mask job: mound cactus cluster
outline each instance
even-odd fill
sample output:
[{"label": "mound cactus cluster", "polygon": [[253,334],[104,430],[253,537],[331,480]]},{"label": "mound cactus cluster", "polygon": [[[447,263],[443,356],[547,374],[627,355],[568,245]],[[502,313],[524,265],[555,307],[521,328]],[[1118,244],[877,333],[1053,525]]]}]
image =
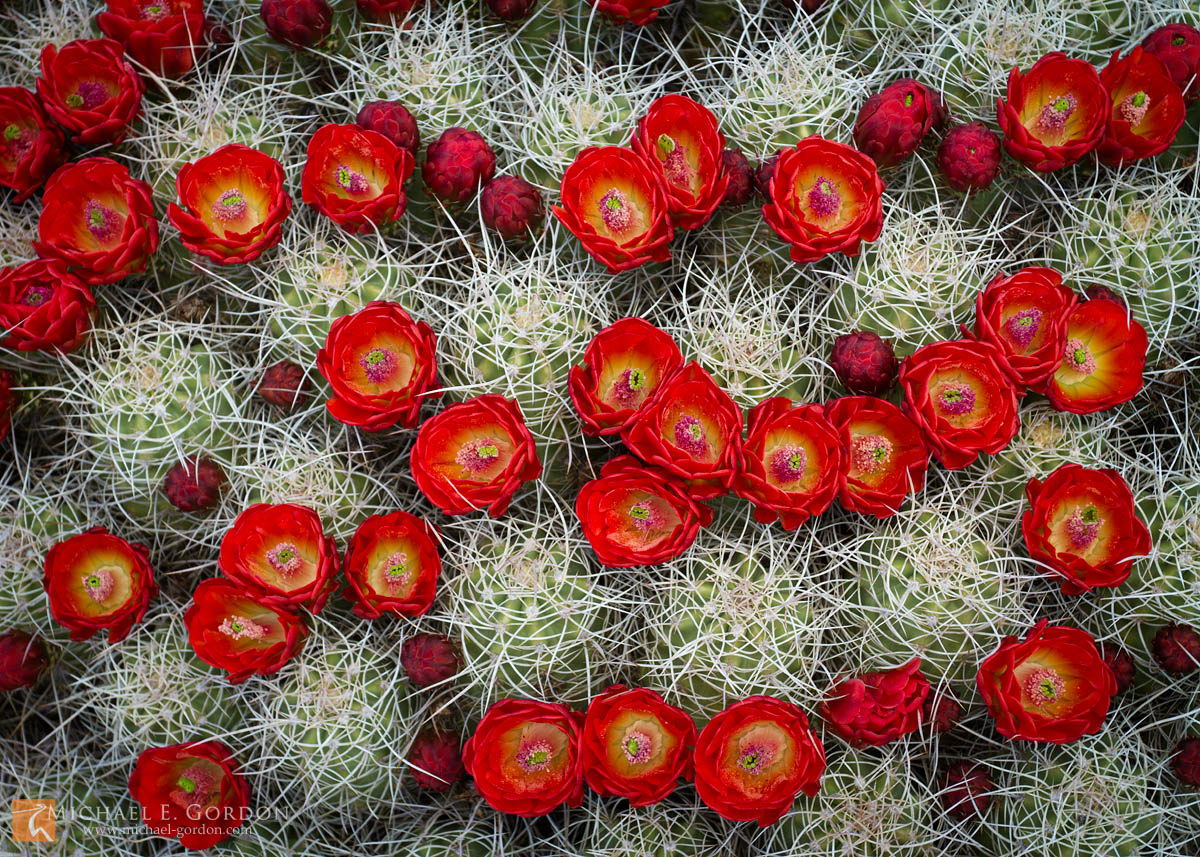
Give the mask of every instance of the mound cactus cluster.
[{"label": "mound cactus cluster", "polygon": [[[55,841],[62,853],[116,857],[203,851],[223,856],[582,857],[1192,856],[1200,845],[1200,14],[1177,3],[896,0],[486,0],[113,0],[0,7],[0,780],[13,799],[15,843]],[[25,824],[21,800],[57,802],[50,827]]]}]

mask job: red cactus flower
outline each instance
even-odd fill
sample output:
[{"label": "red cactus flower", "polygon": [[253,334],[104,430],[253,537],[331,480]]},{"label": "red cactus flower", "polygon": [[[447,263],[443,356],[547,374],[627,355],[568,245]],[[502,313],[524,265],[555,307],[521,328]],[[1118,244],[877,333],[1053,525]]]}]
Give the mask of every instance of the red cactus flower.
[{"label": "red cactus flower", "polygon": [[999,732],[1010,739],[1063,744],[1099,731],[1107,715],[1112,697],[1116,692],[1116,682],[1112,672],[1100,656],[1093,638],[1082,630],[1064,626],[1049,626],[1044,619],[1032,629],[1023,641],[1013,636],[1005,637],[998,649],[981,663],[977,675],[977,685]]},{"label": "red cactus flower", "polygon": [[28,199],[67,158],[66,141],[63,132],[54,124],[32,92],[22,87],[0,87],[0,186],[7,187],[16,192],[13,202],[20,203]]},{"label": "red cactus flower", "polygon": [[89,287],[68,271],[65,264],[58,260],[34,260],[15,267],[0,269],[0,345],[22,351],[53,349],[62,352],[71,352],[83,343],[90,331],[95,313],[95,301]]},{"label": "red cactus flower", "polygon": [[774,176],[775,170],[780,154],[786,150],[781,150],[763,159],[754,172],[754,179],[755,189],[759,196],[765,199],[770,199],[770,183]]},{"label": "red cactus flower", "polygon": [[375,432],[398,424],[411,429],[419,423],[421,406],[428,399],[440,397],[442,391],[437,391],[436,338],[427,322],[415,322],[398,302],[373,301],[357,313],[336,319],[330,327],[325,343],[317,357],[318,369],[332,387],[334,398],[325,403],[329,413],[341,422]]},{"label": "red cactus flower", "polygon": [[985,767],[965,760],[958,760],[949,765],[942,779],[941,800],[948,814],[960,820],[984,816],[990,808],[996,786]]},{"label": "red cactus flower", "polygon": [[670,0],[587,0],[599,13],[607,16],[617,24],[631,23],[636,26],[644,26],[657,18],[660,10],[670,2]]},{"label": "red cactus flower", "polygon": [[303,201],[351,233],[365,233],[399,218],[405,211],[407,200],[403,185],[413,171],[415,164],[412,155],[381,134],[349,125],[325,124],[310,139],[301,181]]},{"label": "red cactus flower", "polygon": [[284,189],[284,174],[282,166],[268,155],[240,144],[231,143],[194,162],[183,165],[175,180],[179,203],[168,204],[168,217],[179,231],[182,243],[191,251],[221,264],[241,264],[258,258],[263,252],[279,243],[282,224],[291,211],[292,201]]},{"label": "red cactus flower", "polygon": [[871,159],[850,147],[813,135],[780,152],[769,184],[768,202],[762,207],[763,217],[780,238],[791,245],[791,259],[798,263],[813,262],[835,251],[852,257],[859,255],[861,242],[876,240],[881,232],[883,219],[881,198],[884,185]]},{"label": "red cactus flower", "polygon": [[1081,414],[1103,411],[1130,400],[1141,390],[1148,340],[1143,327],[1131,318],[1124,306],[1109,300],[1090,300],[1076,305],[1066,320],[1067,340],[1062,361],[1054,373],[1038,390],[1046,395],[1055,409]]},{"label": "red cactus flower", "polygon": [[869,331],[853,331],[836,338],[831,351],[830,364],[839,380],[850,392],[861,395],[880,396],[887,392],[895,381],[899,365],[892,345],[877,334]]},{"label": "red cactus flower", "polygon": [[17,382],[13,374],[7,370],[0,370],[0,443],[6,439],[11,429],[11,419],[18,400],[18,395],[13,389]]},{"label": "red cactus flower", "polygon": [[63,166],[52,175],[46,185],[34,248],[42,259],[61,259],[80,279],[91,286],[116,282],[130,274],[142,272],[159,244],[159,227],[154,215],[151,188],[145,182],[132,178],[125,166],[107,158],[93,157]]},{"label": "red cactus flower", "polygon": [[1172,143],[1185,118],[1186,106],[1178,86],[1171,78],[1160,59],[1136,46],[1131,53],[1122,59],[1117,51],[1099,74],[1112,102],[1104,136],[1097,147],[1097,156],[1106,165],[1118,167],[1140,159],[1154,156],[1166,150]]},{"label": "red cactus flower", "polygon": [[415,157],[420,149],[420,133],[416,122],[410,111],[397,101],[378,100],[366,103],[358,112],[355,122],[361,128],[379,133],[386,137],[399,148],[407,150]]},{"label": "red cactus flower", "polygon": [[1118,292],[1106,285],[1097,283],[1089,284],[1085,289],[1085,294],[1088,300],[1108,300],[1113,302],[1123,308],[1127,307],[1126,303]]},{"label": "red cactus flower", "polygon": [[1030,507],[1022,517],[1022,530],[1030,556],[1062,579],[1062,592],[1067,595],[1078,595],[1096,588],[1118,586],[1128,579],[1134,560],[1149,553],[1152,545],[1148,528],[1137,516],[1131,491],[1124,479],[1114,469],[1094,470],[1070,462],[1059,467],[1043,481],[1031,477],[1025,490]]},{"label": "red cactus flower", "polygon": [[640,318],[626,317],[598,332],[592,339],[584,353],[583,364],[572,368],[568,377],[568,387],[571,398],[583,422],[583,431],[590,435],[605,435],[618,433],[632,422],[652,393],[683,366],[682,352],[670,335]]},{"label": "red cactus flower", "polygon": [[628,448],[645,462],[661,468],[689,485],[689,493],[697,500],[711,499],[731,491],[738,469],[741,456],[743,416],[741,410],[704,369],[693,361],[659,385],[645,402],[636,416],[622,431],[622,438]]},{"label": "red cactus flower", "polygon": [[431,633],[418,633],[406,639],[401,648],[400,661],[410,682],[419,689],[447,682],[458,673],[462,665],[457,646],[446,635]]},{"label": "red cactus flower", "polygon": [[914,658],[904,665],[890,670],[865,674],[840,681],[821,702],[820,712],[833,732],[856,748],[885,745],[918,729],[922,723],[923,705],[930,691],[929,683],[920,671],[920,658]]},{"label": "red cactus flower", "polygon": [[1200,632],[1189,625],[1171,622],[1157,631],[1152,642],[1152,654],[1155,660],[1163,670],[1174,676],[1183,676],[1200,669]]},{"label": "red cactus flower", "polygon": [[565,171],[561,181],[561,206],[552,206],[552,212],[580,241],[586,251],[613,273],[638,267],[649,261],[666,261],[670,256],[669,245],[674,236],[665,181],[657,164],[631,150],[614,146],[584,148]]},{"label": "red cactus flower", "polygon": [[1109,98],[1094,68],[1086,61],[1070,58],[1059,51],[1043,55],[1024,75],[1015,66],[1009,76],[1006,99],[997,99],[997,114],[1000,127],[1005,136],[1004,147],[1012,156],[1037,172],[1050,172],[1069,166],[1094,149],[1104,135],[1107,118],[1111,111]]},{"label": "red cactus flower", "polygon": [[432,606],[441,569],[436,528],[417,517],[401,510],[383,515],[372,515],[361,523],[352,537],[347,548],[344,565],[348,585],[343,591],[343,597],[354,602],[354,611],[359,617],[374,620],[386,613],[409,616],[423,615]]},{"label": "red cactus flower", "polygon": [[5,693],[20,689],[32,687],[50,666],[50,655],[41,639],[19,629],[11,629],[0,635],[0,693]]},{"label": "red cactus flower", "polygon": [[996,347],[987,342],[962,340],[938,342],[921,347],[902,364],[899,379],[904,398],[902,406],[905,414],[922,429],[933,455],[948,469],[960,469],[974,462],[980,453],[994,454],[1007,446],[1019,429],[1017,392],[1002,368],[1002,356]]},{"label": "red cactus flower", "polygon": [[526,426],[519,405],[498,395],[487,394],[453,404],[422,424],[409,458],[416,485],[428,499],[448,515],[458,515],[485,508],[491,517],[498,517],[506,511],[513,496],[523,483],[538,478],[543,470],[532,435]]},{"label": "red cactus flower", "polygon": [[752,696],[733,704],[714,716],[698,736],[694,756],[696,790],[701,800],[723,818],[733,821],[755,821],[763,827],[773,824],[791,807],[800,791],[811,797],[818,793],[825,766],[824,748],[803,711],[789,702],[766,696]]},{"label": "red cactus flower", "polygon": [[311,397],[312,385],[303,368],[294,362],[284,360],[267,367],[255,390],[262,399],[280,409],[289,411],[301,406]]},{"label": "red cactus flower", "polygon": [[545,210],[540,190],[521,177],[505,175],[494,178],[485,185],[480,197],[481,218],[487,227],[507,239],[526,238],[540,227],[544,219]]},{"label": "red cactus flower", "polygon": [[377,23],[386,23],[402,24],[421,0],[356,0],[356,5],[359,11],[369,19]]},{"label": "red cactus flower", "polygon": [[774,397],[761,402],[750,412],[748,436],[743,446],[740,471],[733,489],[735,494],[754,504],[754,518],[763,524],[780,520],[784,530],[793,530],[828,508],[844,487],[849,465],[847,455],[849,436],[829,421],[819,404],[795,405],[787,397]]},{"label": "red cactus flower", "polygon": [[107,630],[110,643],[119,643],[145,615],[149,602],[158,592],[145,545],[127,541],[110,533],[104,527],[94,527],[53,545],[45,555],[43,586],[48,595],[51,613],[56,622],[70,630],[71,640],[88,640],[100,630]]},{"label": "red cactus flower", "polygon": [[129,780],[130,795],[140,804],[142,821],[154,834],[178,839],[185,848],[192,850],[206,849],[224,841],[248,819],[251,789],[229,747],[215,739],[201,742],[146,749],[139,756]]},{"label": "red cactus flower", "polygon": [[702,526],[708,526],[712,520],[711,510],[687,496],[687,487],[659,468],[644,466],[631,456],[623,455],[608,461],[601,470],[600,477],[585,484],[578,494],[575,509],[584,533],[602,565],[611,568],[658,565],[680,555],[690,547]]},{"label": "red cactus flower", "polygon": [[429,145],[422,171],[423,181],[433,195],[447,204],[461,204],[471,199],[481,186],[487,184],[493,177],[495,170],[495,155],[483,136],[476,132],[459,127],[452,127],[445,131]]},{"label": "red cactus flower", "polygon": [[1159,27],[1145,38],[1141,46],[1146,52],[1154,55],[1161,61],[1174,82],[1180,89],[1186,102],[1190,103],[1200,98],[1200,31],[1184,23],[1174,23]]},{"label": "red cactus flower", "polygon": [[739,208],[748,203],[755,193],[755,170],[743,152],[737,148],[727,148],[722,153],[722,167],[729,181],[721,205],[732,208]]},{"label": "red cactus flower", "polygon": [[630,689],[620,684],[611,686],[590,702],[583,725],[581,745],[584,774],[588,787],[598,795],[626,797],[633,808],[645,807],[663,800],[674,790],[680,778],[691,779],[692,753],[696,740],[695,724],[687,713],[666,703],[658,692],[642,688]]},{"label": "red cactus flower", "polygon": [[172,505],[184,512],[195,512],[210,509],[219,503],[221,494],[227,483],[226,475],[220,465],[208,456],[191,456],[175,464],[167,471],[161,490]]},{"label": "red cactus flower", "polygon": [[956,126],[947,131],[938,149],[936,161],[941,173],[949,185],[957,191],[964,192],[984,190],[990,187],[1000,172],[1002,149],[1000,139],[981,121]]},{"label": "red cactus flower", "polygon": [[1189,737],[1179,742],[1172,753],[1170,759],[1170,766],[1180,781],[1193,789],[1200,789],[1200,737]]},{"label": "red cactus flower", "polygon": [[583,795],[583,771],[580,747],[580,736],[584,715],[561,705],[525,700],[503,699],[491,706],[463,748],[463,763],[475,782],[475,787],[494,810],[529,818],[545,815],[563,803],[573,807],[581,805]]},{"label": "red cactus flower", "polygon": [[60,49],[51,43],[44,47],[40,58],[41,76],[37,83],[38,95],[48,114],[71,134],[72,141],[79,145],[119,144],[125,137],[129,127],[139,114],[145,86],[139,74],[124,58],[124,47],[113,39],[82,39],[70,42]]},{"label": "red cactus flower", "polygon": [[962,705],[952,696],[944,692],[936,692],[931,689],[922,707],[922,722],[927,725],[933,734],[944,734],[950,732],[961,722],[964,712]]},{"label": "red cactus flower", "polygon": [[318,44],[331,33],[333,22],[333,10],[327,0],[262,0],[259,11],[266,30],[276,41],[299,49],[309,48]]},{"label": "red cactus flower", "polygon": [[671,221],[675,228],[687,230],[695,229],[707,222],[724,198],[729,181],[722,156],[726,140],[712,111],[683,95],[667,94],[655,100],[639,120],[632,139],[632,148],[661,169],[667,193]]},{"label": "red cactus flower", "polygon": [[447,792],[453,784],[466,778],[466,771],[462,759],[461,741],[458,735],[430,727],[421,731],[413,741],[406,760],[414,781],[420,788],[439,793]]},{"label": "red cactus flower", "polygon": [[1000,365],[1017,388],[1041,384],[1054,373],[1061,361],[1066,342],[1067,319],[1077,300],[1076,295],[1064,285],[1061,274],[1051,268],[1027,267],[1010,276],[999,274],[977,295],[974,336],[995,346],[1000,356]]},{"label": "red cactus flower", "polygon": [[301,618],[296,614],[269,606],[248,594],[238,585],[219,578],[203,580],[195,589],[192,602],[184,614],[190,644],[200,660],[227,673],[229,684],[239,684],[253,675],[268,675],[276,673],[301,650],[308,632]]},{"label": "red cactus flower", "polygon": [[839,397],[825,406],[825,416],[843,438],[847,437],[848,472],[840,493],[841,505],[848,510],[873,515],[880,519],[890,517],[898,511],[906,496],[917,493],[923,488],[929,459],[929,452],[920,429],[900,408],[885,400],[867,396]]},{"label": "red cactus flower", "polygon": [[105,35],[123,44],[128,57],[152,74],[171,79],[180,78],[191,70],[207,49],[206,39],[209,28],[204,15],[203,0],[106,0],[107,9],[97,15],[97,24]]},{"label": "red cactus flower", "polygon": [[334,539],[325,535],[318,514],[310,508],[294,504],[272,504],[258,503],[245,508],[222,538],[218,560],[221,573],[267,606],[286,608],[303,604],[314,614],[320,611],[336,583],[340,560]]},{"label": "red cactus flower", "polygon": [[853,131],[855,146],[874,160],[878,167],[885,168],[900,163],[912,155],[932,128],[942,124],[946,117],[946,109],[939,94],[912,78],[901,78],[881,91],[870,96],[858,114]]}]

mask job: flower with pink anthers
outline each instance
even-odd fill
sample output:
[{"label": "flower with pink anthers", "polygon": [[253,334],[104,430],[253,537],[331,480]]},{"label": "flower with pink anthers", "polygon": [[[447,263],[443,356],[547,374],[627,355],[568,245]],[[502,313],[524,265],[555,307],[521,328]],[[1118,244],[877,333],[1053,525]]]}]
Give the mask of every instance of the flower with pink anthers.
[{"label": "flower with pink anthers", "polygon": [[478,791],[494,810],[529,818],[545,815],[563,803],[576,808],[582,802],[584,779],[580,743],[584,714],[561,705],[529,700],[503,699],[491,706],[463,748],[463,762]]},{"label": "flower with pink anthers", "polygon": [[407,199],[403,186],[415,168],[415,161],[408,149],[402,149],[382,134],[352,125],[326,124],[316,131],[309,142],[301,183],[303,201],[331,219],[344,229],[353,233],[367,233],[399,218],[405,211]]},{"label": "flower with pink anthers", "polygon": [[848,510],[886,518],[896,513],[907,496],[923,489],[930,453],[919,428],[895,404],[870,396],[840,397],[825,405],[825,416],[848,440],[848,471],[839,495],[842,506]]},{"label": "flower with pink anthers", "polygon": [[68,43],[60,48],[52,44],[44,46],[40,58],[41,76],[37,83],[38,94],[47,112],[72,135],[72,142],[82,145],[119,144],[126,136],[129,126],[139,115],[145,86],[141,76],[125,59],[123,46],[113,39],[80,39]]},{"label": "flower with pink anthers", "polygon": [[183,615],[189,641],[198,658],[213,667],[226,671],[231,684],[241,683],[253,675],[268,675],[277,672],[300,651],[308,632],[301,618],[292,612],[266,604],[249,594],[240,586],[227,580],[215,578],[202,581],[194,590],[192,602]]},{"label": "flower with pink anthers", "polygon": [[375,619],[386,613],[409,616],[423,615],[433,603],[441,570],[437,528],[417,517],[400,510],[383,515],[372,515],[359,525],[346,550],[344,565],[348,585],[342,595],[355,603],[354,612],[362,618]]},{"label": "flower with pink anthers", "polygon": [[1062,578],[1062,592],[1068,595],[1078,595],[1100,587],[1115,587],[1127,581],[1135,560],[1150,553],[1152,545],[1149,530],[1137,515],[1132,493],[1127,483],[1114,469],[1088,469],[1073,462],[1059,467],[1044,480],[1030,479],[1025,491],[1030,507],[1022,517],[1022,529],[1029,554],[1050,573]]},{"label": "flower with pink anthers", "polygon": [[334,320],[317,358],[318,369],[329,383],[335,396],[326,403],[329,413],[341,422],[375,432],[397,425],[413,429],[419,423],[421,407],[426,401],[442,396],[437,386],[436,337],[427,322],[413,320],[400,303],[374,300],[360,311]]},{"label": "flower with pink anthers", "polygon": [[733,492],[754,504],[754,519],[765,524],[779,520],[785,530],[796,529],[811,517],[823,513],[838,495],[845,483],[849,465],[847,454],[849,437],[828,420],[821,405],[812,404],[796,405],[787,397],[775,397],[762,402],[750,412],[748,435],[742,447],[741,466]]},{"label": "flower with pink anthers", "polygon": [[589,788],[598,794],[626,797],[632,807],[644,807],[661,801],[674,791],[680,779],[690,779],[692,769],[692,753],[696,739],[695,725],[688,713],[666,703],[658,692],[642,688],[630,689],[623,685],[613,685],[591,700],[585,718],[581,743],[584,775]]},{"label": "flower with pink anthers", "polygon": [[241,586],[261,602],[272,607],[289,608],[302,605],[314,613],[319,612],[336,584],[340,560],[334,540],[325,535],[318,514],[310,508],[294,504],[260,504],[251,505],[239,515],[221,541],[218,564],[225,577]]},{"label": "flower with pink anthers", "polygon": [[62,131],[55,125],[33,93],[24,87],[0,87],[0,187],[7,187],[16,192],[13,202],[20,203],[28,199],[67,158],[66,141]]},{"label": "flower with pink anthers", "polygon": [[1053,374],[1037,387],[1038,392],[1044,393],[1056,409],[1081,414],[1103,411],[1130,400],[1142,389],[1148,338],[1142,325],[1132,318],[1124,305],[1107,299],[1092,299],[1076,305],[1066,319],[1066,340],[1062,359]]}]

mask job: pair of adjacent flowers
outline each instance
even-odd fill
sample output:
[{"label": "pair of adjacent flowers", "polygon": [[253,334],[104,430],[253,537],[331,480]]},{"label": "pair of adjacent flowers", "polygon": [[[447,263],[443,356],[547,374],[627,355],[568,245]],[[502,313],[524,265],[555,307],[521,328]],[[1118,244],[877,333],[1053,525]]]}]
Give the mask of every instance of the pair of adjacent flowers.
[{"label": "pair of adjacent flowers", "polygon": [[[675,229],[692,230],[705,224],[724,198],[730,180],[722,154],[726,142],[711,111],[687,97],[672,94],[655,99],[637,125],[629,148],[615,146],[589,147],[580,152],[561,178],[561,203],[552,212],[580,241],[586,251],[613,273],[668,259]],[[882,183],[871,158],[849,147],[812,135],[778,154],[763,215],[774,231],[792,246],[791,255],[796,262],[810,262],[834,251],[856,256],[861,242],[876,240],[882,228]]]},{"label": "pair of adjacent flowers", "polygon": [[[725,819],[771,825],[784,815],[801,792],[811,797],[819,792],[825,764],[825,748],[802,709],[776,697],[752,696],[719,711],[697,735],[692,718],[652,690],[614,685],[592,700],[585,714],[559,704],[504,698],[489,709],[463,748],[463,762],[478,791],[495,810],[527,817],[545,815],[563,803],[579,806],[585,785],[599,795],[626,797],[635,808],[666,799],[682,779],[693,779],[700,799]],[[1000,733],[1012,739],[1054,743],[1070,742],[1100,729],[1117,688],[1116,679],[1087,632],[1042,621],[1022,640],[1009,636],[980,666],[976,682]],[[930,685],[921,672],[918,658],[900,667],[842,679],[828,692],[819,709],[830,730],[856,748],[883,746],[917,730],[930,714]],[[952,728],[953,720],[934,728]]]},{"label": "pair of adjacent flowers", "polygon": [[1091,64],[1057,51],[1044,55],[1025,74],[1015,67],[1010,74],[1005,98],[997,99],[997,118],[1005,139],[1003,144],[1008,153],[1036,171],[1049,172],[1069,166],[1093,151],[1103,164],[1117,167],[1164,152],[1171,144],[1184,120],[1186,108],[1183,91],[1187,78],[1177,79],[1177,74],[1157,55],[1166,48],[1169,60],[1172,46],[1149,40],[1123,57],[1117,51],[1098,74]]}]

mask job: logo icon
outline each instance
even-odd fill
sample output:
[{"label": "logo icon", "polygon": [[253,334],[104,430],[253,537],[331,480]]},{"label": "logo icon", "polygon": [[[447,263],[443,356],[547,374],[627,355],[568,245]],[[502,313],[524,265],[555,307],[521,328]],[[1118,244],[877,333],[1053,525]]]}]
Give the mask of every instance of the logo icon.
[{"label": "logo icon", "polygon": [[55,799],[13,799],[12,804],[12,812],[13,838],[14,842],[46,843],[56,841]]}]

